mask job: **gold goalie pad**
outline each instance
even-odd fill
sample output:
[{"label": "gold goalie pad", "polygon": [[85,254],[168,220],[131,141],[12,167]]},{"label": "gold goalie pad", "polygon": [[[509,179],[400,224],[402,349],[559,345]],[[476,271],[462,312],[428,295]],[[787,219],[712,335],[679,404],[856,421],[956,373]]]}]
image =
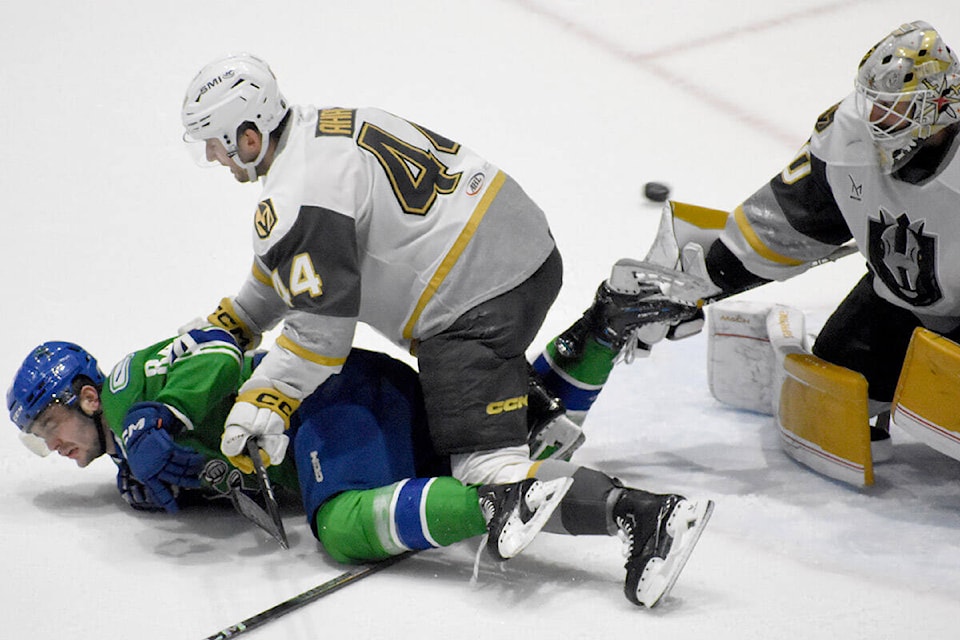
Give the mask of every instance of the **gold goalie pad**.
[{"label": "gold goalie pad", "polygon": [[891,417],[896,425],[920,441],[948,456],[960,460],[960,345],[925,328],[918,328],[914,332],[906,355],[891,409]]},{"label": "gold goalie pad", "polygon": [[783,363],[785,375],[776,418],[785,452],[801,463],[829,477],[860,487],[872,485],[874,480],[869,428],[867,381],[861,374],[827,362],[811,354],[794,354],[786,355]]}]

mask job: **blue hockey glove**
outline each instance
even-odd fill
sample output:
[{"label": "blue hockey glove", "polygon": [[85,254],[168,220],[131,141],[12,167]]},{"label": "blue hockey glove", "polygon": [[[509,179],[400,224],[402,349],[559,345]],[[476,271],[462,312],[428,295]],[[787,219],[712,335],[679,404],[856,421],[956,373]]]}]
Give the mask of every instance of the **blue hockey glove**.
[{"label": "blue hockey glove", "polygon": [[169,485],[187,488],[197,488],[201,485],[199,475],[205,463],[205,456],[174,442],[171,432],[176,433],[182,429],[182,424],[164,404],[152,402],[144,402],[133,405],[126,415],[123,439],[127,454],[127,462],[134,477],[145,486],[151,499],[170,513],[178,511],[178,505]]},{"label": "blue hockey glove", "polygon": [[117,474],[117,488],[126,502],[133,508],[137,510],[152,512],[165,511],[164,507],[152,500],[149,493],[143,484],[134,478],[125,462],[121,462]]}]

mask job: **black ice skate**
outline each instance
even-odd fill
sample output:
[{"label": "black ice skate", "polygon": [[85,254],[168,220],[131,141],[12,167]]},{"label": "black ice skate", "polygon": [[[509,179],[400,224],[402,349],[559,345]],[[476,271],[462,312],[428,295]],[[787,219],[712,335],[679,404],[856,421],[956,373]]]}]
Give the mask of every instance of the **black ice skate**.
[{"label": "black ice skate", "polygon": [[509,484],[491,484],[478,487],[479,503],[488,527],[487,549],[495,559],[501,561],[514,557],[527,547],[553,513],[572,484],[572,478],[560,478],[546,483],[531,477],[520,482]]},{"label": "black ice skate", "polygon": [[528,442],[531,460],[543,460],[551,458],[569,460],[573,454],[585,441],[582,428],[566,415],[566,409],[561,399],[555,396],[547,389],[539,375],[530,367],[529,375],[527,420],[528,432]]},{"label": "black ice skate", "polygon": [[634,604],[652,608],[669,592],[690,555],[710,517],[714,506],[711,500],[691,501],[679,495],[657,495],[627,488],[614,506],[613,516],[625,545],[626,565],[625,596]]},{"label": "black ice skate", "polygon": [[626,292],[615,289],[605,282],[598,287],[593,304],[576,322],[556,339],[555,344],[559,356],[573,358],[581,354],[587,338],[592,337],[615,351],[622,349],[635,330],[645,325],[656,323],[673,324],[691,319],[702,313],[696,304],[670,298],[662,294],[660,286],[643,282],[635,285],[634,291]]}]

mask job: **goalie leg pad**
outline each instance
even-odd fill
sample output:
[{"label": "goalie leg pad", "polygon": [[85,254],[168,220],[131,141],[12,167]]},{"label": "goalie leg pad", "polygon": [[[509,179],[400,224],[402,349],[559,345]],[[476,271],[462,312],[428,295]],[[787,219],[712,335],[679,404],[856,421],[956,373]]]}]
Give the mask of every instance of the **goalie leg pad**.
[{"label": "goalie leg pad", "polygon": [[756,302],[728,301],[711,305],[708,310],[707,351],[707,368],[709,389],[714,398],[723,403],[738,408],[770,415],[774,414],[772,381],[775,363],[767,332],[767,317],[771,307],[767,304]]},{"label": "goalie leg pad", "polygon": [[894,424],[927,445],[955,459],[960,460],[960,345],[927,329],[917,328],[913,334],[895,392],[891,413]]},{"label": "goalie leg pad", "polygon": [[786,376],[781,393],[777,416],[777,422],[785,452],[801,463],[827,476],[859,487],[873,485],[873,466],[871,453],[866,379],[859,373],[827,362],[811,354],[794,354],[786,355],[784,362]]}]

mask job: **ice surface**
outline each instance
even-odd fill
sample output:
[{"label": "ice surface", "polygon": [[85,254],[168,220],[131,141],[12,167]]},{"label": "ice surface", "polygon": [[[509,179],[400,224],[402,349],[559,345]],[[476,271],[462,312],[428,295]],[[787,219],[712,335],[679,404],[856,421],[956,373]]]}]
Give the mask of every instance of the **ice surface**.
[{"label": "ice surface", "polygon": [[[537,344],[560,331],[588,304],[595,287],[618,257],[641,258],[658,221],[658,207],[641,201],[642,184],[653,179],[671,185],[675,200],[730,209],[790,160],[820,112],[848,92],[859,57],[899,22],[925,18],[951,42],[960,43],[960,15],[953,0],[927,1],[919,14],[900,1],[711,2],[698,0],[657,3],[616,0],[439,0],[253,3],[231,0],[70,3],[42,0],[8,5],[0,28],[0,113],[4,118],[2,292],[0,372],[4,388],[27,350],[45,339],[69,339],[83,344],[108,367],[127,351],[164,337],[235,290],[250,264],[249,224],[259,189],[236,185],[225,171],[198,169],[181,147],[178,112],[183,90],[200,65],[222,52],[247,49],[269,59],[291,101],[323,105],[384,107],[473,147],[510,172],[547,212],[566,262],[566,283]],[[870,638],[954,637],[960,613],[960,465],[895,431],[895,462],[877,467],[877,486],[858,492],[810,473],[783,455],[769,417],[723,408],[707,392],[705,342],[699,337],[658,347],[651,359],[618,369],[587,424],[588,441],[578,458],[640,487],[714,498],[717,512],[669,599],[654,611],[637,610],[623,598],[620,544],[613,539],[540,536],[525,553],[501,567],[484,562],[476,586],[470,583],[475,542],[427,552],[250,634],[250,638],[698,638]],[[107,459],[81,471],[62,458],[34,459],[10,428],[0,429],[0,597],[4,611],[0,636],[8,638],[201,638],[326,580],[344,570],[320,552],[294,504],[284,510],[292,548],[286,553],[224,506],[167,517],[134,513],[119,500]],[[802,308],[815,329],[864,270],[854,257],[749,295]],[[368,331],[359,332],[358,343],[402,356]]]}]

